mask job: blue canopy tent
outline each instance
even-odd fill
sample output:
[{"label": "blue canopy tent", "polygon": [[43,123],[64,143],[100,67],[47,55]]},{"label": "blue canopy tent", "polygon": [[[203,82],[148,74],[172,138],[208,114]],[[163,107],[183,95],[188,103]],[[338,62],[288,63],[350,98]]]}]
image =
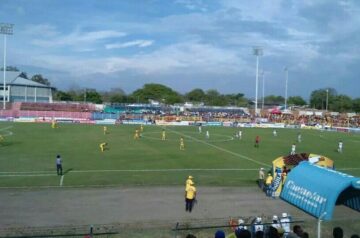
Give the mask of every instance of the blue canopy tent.
[{"label": "blue canopy tent", "polygon": [[360,178],[333,170],[312,164],[307,161],[303,161],[289,173],[280,196],[284,200],[294,205],[308,213],[318,218],[331,221],[335,205],[340,205],[342,204],[360,212]]}]

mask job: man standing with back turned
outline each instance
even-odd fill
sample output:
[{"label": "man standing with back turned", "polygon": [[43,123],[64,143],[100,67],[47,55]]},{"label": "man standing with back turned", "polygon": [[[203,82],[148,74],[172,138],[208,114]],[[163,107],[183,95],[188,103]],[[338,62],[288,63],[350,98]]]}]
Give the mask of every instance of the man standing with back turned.
[{"label": "man standing with back turned", "polygon": [[196,196],[196,189],[194,185],[194,182],[190,182],[189,186],[186,187],[185,192],[185,196],[186,208],[185,210],[190,212],[191,213]]},{"label": "man standing with back turned", "polygon": [[60,155],[57,155],[56,159],[56,163],[57,175],[62,175],[62,160]]}]

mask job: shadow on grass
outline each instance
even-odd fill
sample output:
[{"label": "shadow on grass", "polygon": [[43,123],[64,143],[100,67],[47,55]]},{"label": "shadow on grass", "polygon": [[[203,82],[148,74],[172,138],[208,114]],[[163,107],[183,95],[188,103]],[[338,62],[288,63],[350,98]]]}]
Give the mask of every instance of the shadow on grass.
[{"label": "shadow on grass", "polygon": [[72,171],[73,169],[74,168],[70,168],[66,170],[63,172],[63,175],[65,175]]}]

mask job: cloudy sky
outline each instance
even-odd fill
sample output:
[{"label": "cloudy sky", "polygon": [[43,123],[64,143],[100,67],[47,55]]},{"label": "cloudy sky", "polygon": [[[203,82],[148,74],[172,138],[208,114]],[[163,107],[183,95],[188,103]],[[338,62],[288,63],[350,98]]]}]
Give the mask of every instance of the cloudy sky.
[{"label": "cloudy sky", "polygon": [[[49,78],[53,85],[61,89],[78,88],[96,88],[100,90],[106,90],[119,87],[130,93],[146,83],[162,83],[183,94],[195,88],[216,89],[222,93],[244,93],[248,97],[255,97],[256,58],[253,54],[253,46],[261,46],[263,50],[259,65],[260,71],[264,71],[265,85],[265,94],[285,95],[285,75],[284,68],[288,67],[289,88],[288,95],[298,95],[308,98],[311,91],[320,88],[333,87],[339,92],[355,97],[360,97],[360,1],[354,0],[260,0],[120,0],[0,0],[0,22],[14,23],[14,35],[8,37],[7,58],[8,65],[16,66],[30,75],[40,73]],[[3,36],[0,40],[1,56],[3,53]],[[262,91],[260,82],[259,92]]]}]

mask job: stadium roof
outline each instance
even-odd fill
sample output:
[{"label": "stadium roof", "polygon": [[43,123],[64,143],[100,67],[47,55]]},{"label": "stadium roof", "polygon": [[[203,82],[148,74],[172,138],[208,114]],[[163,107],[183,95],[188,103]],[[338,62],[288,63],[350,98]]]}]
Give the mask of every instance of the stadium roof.
[{"label": "stadium roof", "polygon": [[302,162],[289,173],[280,196],[284,200],[294,205],[308,213],[322,220],[331,220],[335,206],[336,205],[344,205],[360,212],[360,178],[333,170],[318,166],[306,161]]},{"label": "stadium roof", "polygon": [[[35,87],[42,87],[51,88],[51,87],[25,78],[21,77],[20,76],[21,72],[7,71],[6,74],[6,84],[9,85],[19,85]],[[1,76],[0,75],[1,79],[0,83],[3,82],[3,71],[0,72]]]}]

